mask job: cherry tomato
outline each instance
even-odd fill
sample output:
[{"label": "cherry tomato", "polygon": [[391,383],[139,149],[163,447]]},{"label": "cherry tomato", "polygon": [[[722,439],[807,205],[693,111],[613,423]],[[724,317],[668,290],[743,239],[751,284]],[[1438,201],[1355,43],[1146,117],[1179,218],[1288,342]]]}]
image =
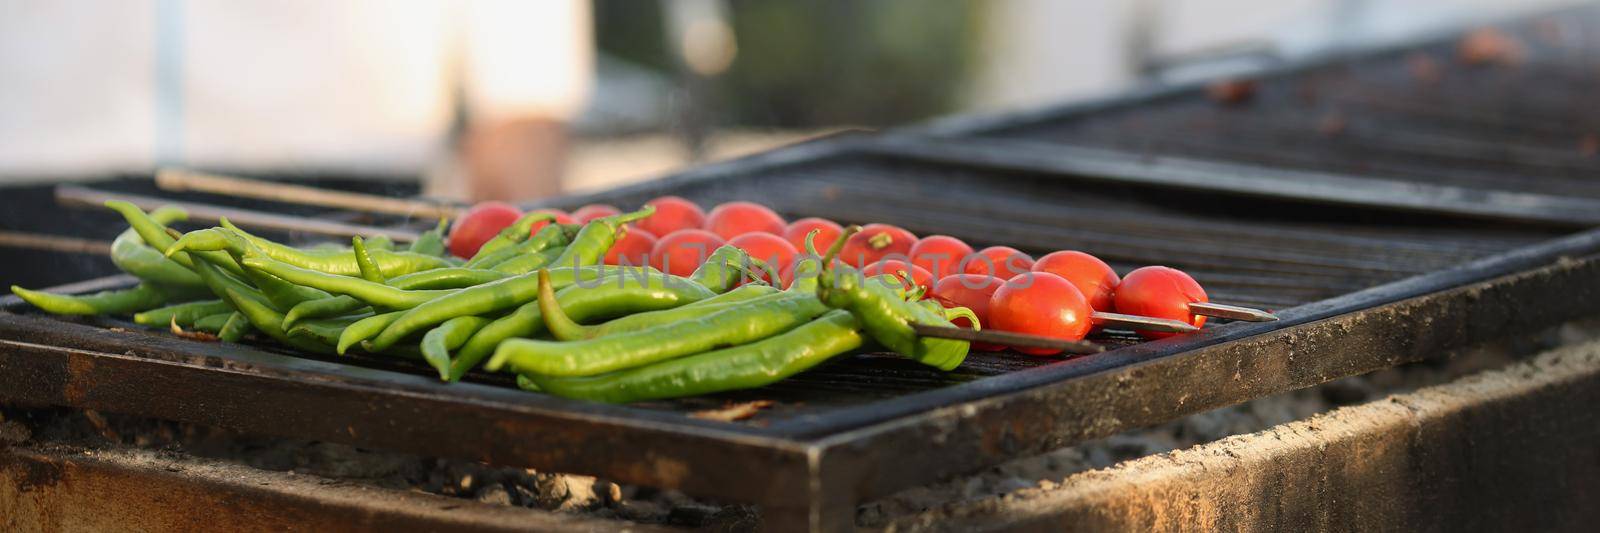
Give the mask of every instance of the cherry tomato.
[{"label": "cherry tomato", "polygon": [[744,250],[754,258],[761,260],[779,270],[793,263],[799,252],[788,241],[777,235],[766,233],[748,233],[729,240],[728,244]]},{"label": "cherry tomato", "polygon": [[[1126,275],[1118,286],[1114,296],[1115,305],[1118,312],[1128,314],[1185,321],[1198,327],[1204,324],[1207,317],[1190,313],[1188,304],[1208,301],[1206,293],[1194,279],[1182,271],[1163,266],[1147,266],[1135,270]],[[1141,335],[1152,339],[1169,337],[1176,333],[1140,331]]]},{"label": "cherry tomato", "polygon": [[954,237],[942,235],[934,235],[919,239],[909,252],[913,264],[923,268],[932,274],[936,280],[961,272],[957,268],[961,260],[973,253],[973,249],[961,240]]},{"label": "cherry tomato", "polygon": [[679,276],[686,276],[693,273],[706,259],[712,251],[724,245],[725,241],[720,237],[707,231],[696,229],[681,229],[658,239],[651,253],[651,265],[660,271]]},{"label": "cherry tomato", "polygon": [[[986,328],[991,327],[989,312],[992,295],[1004,282],[996,278],[984,275],[958,273],[941,278],[933,285],[931,296],[947,307],[967,307],[978,317],[981,326]],[[1002,345],[974,342],[972,348],[984,351],[1000,351],[1006,349]],[[970,321],[963,317],[954,321],[958,327],[971,327]]]},{"label": "cherry tomato", "polygon": [[611,265],[642,266],[650,265],[653,249],[659,238],[645,230],[631,227],[626,229],[623,237],[619,240],[608,250],[604,259],[604,264]]},{"label": "cherry tomato", "polygon": [[1056,251],[1039,258],[1032,267],[1034,272],[1049,272],[1065,278],[1082,292],[1096,311],[1115,312],[1113,296],[1120,279],[1113,269],[1103,261],[1089,254],[1078,251]]},{"label": "cherry tomato", "polygon": [[822,218],[810,217],[797,220],[789,224],[783,233],[783,237],[801,252],[805,251],[805,238],[813,230],[820,230],[814,242],[818,253],[825,253],[843,233],[843,228],[838,224]]},{"label": "cherry tomato", "polygon": [[785,231],[786,224],[783,218],[765,206],[751,202],[735,201],[718,205],[707,216],[703,228],[725,239],[731,239],[740,235],[753,232],[762,232],[780,235]]},{"label": "cherry tomato", "polygon": [[925,295],[931,291],[934,279],[931,273],[920,267],[907,263],[903,260],[890,258],[869,265],[861,271],[864,276],[869,278],[885,274],[892,274],[904,280],[902,273],[910,274],[912,285],[923,287]]},{"label": "cherry tomato", "polygon": [[959,266],[962,272],[970,274],[991,275],[997,278],[1009,280],[1017,275],[1029,272],[1035,261],[1029,256],[1013,248],[1005,246],[991,246],[975,253],[962,260]]},{"label": "cherry tomato", "polygon": [[622,212],[617,208],[607,204],[589,204],[576,209],[571,214],[571,218],[581,223],[586,223],[598,218],[620,214]]},{"label": "cherry tomato", "polygon": [[492,238],[500,231],[515,222],[523,214],[517,208],[504,202],[490,201],[476,204],[454,223],[447,241],[450,252],[457,257],[470,258],[486,242]]},{"label": "cherry tomato", "polygon": [[704,224],[706,216],[703,210],[696,204],[686,199],[676,196],[664,196],[648,201],[646,205],[655,206],[656,212],[650,216],[635,223],[635,227],[644,229],[658,236],[664,236],[680,229],[701,228]]},{"label": "cherry tomato", "polygon": [[[1092,309],[1082,292],[1065,279],[1047,272],[1028,272],[1011,278],[995,291],[990,302],[988,327],[997,330],[1038,335],[1067,340],[1082,340],[1092,328]],[[1060,352],[1051,349],[1016,347],[1017,351],[1033,355],[1052,355]]]},{"label": "cherry tomato", "polygon": [[[572,224],[576,222],[570,215],[563,211],[551,208],[540,208],[529,212],[532,213],[549,213],[555,216],[554,222],[562,224]],[[539,231],[550,223],[549,221],[540,221],[531,226],[530,236],[538,233]]]},{"label": "cherry tomato", "polygon": [[906,230],[892,225],[875,223],[863,226],[861,231],[849,237],[838,257],[847,264],[859,268],[876,263],[887,256],[895,255],[901,258],[909,259],[909,253],[917,241],[917,236]]}]

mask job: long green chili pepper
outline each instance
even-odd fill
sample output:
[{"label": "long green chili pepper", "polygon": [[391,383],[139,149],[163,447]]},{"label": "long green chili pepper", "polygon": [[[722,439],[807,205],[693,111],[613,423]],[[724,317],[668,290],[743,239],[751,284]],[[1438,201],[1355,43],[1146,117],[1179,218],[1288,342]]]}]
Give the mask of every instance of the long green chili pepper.
[{"label": "long green chili pepper", "polygon": [[468,262],[467,266],[474,268],[491,269],[502,272],[520,274],[532,271],[551,262],[561,254],[583,226],[576,224],[550,224],[528,239],[513,246],[502,248]]},{"label": "long green chili pepper", "polygon": [[230,289],[227,298],[249,321],[253,328],[284,344],[294,348],[320,354],[329,354],[334,352],[333,348],[327,344],[304,337],[289,336],[281,327],[282,315],[263,303]]},{"label": "long green chili pepper", "polygon": [[328,319],[307,320],[286,331],[286,334],[292,337],[305,337],[327,346],[333,346],[337,344],[340,335],[345,328],[364,317],[340,317]]},{"label": "long green chili pepper", "polygon": [[244,335],[249,333],[254,328],[250,324],[248,319],[242,313],[235,311],[229,317],[226,322],[218,333],[219,339],[226,342],[238,342]]},{"label": "long green chili pepper", "polygon": [[792,273],[793,279],[789,281],[788,290],[805,291],[815,291],[818,284],[817,280],[824,270],[822,261],[823,256],[836,256],[843,247],[849,237],[860,230],[859,226],[852,226],[836,239],[829,251],[825,254],[818,252],[815,246],[815,239],[820,234],[820,230],[811,230],[804,239],[805,254],[796,258]]},{"label": "long green chili pepper", "polygon": [[797,374],[836,356],[857,350],[863,343],[859,322],[847,311],[833,310],[806,324],[759,341],[595,376],[570,378],[545,376],[534,374],[525,375],[541,390],[562,397],[617,403],[673,398],[764,386]]},{"label": "long green chili pepper", "polygon": [[[557,289],[556,300],[569,317],[579,321],[600,320],[682,305],[694,305],[683,300],[694,300],[659,288],[675,289],[705,300],[707,295],[681,278],[671,278],[652,270],[646,278],[626,274],[613,266],[606,270],[611,277],[604,278],[604,285],[610,287],[637,287],[638,294],[625,297],[617,297],[614,291],[593,290],[599,287],[594,280],[586,279],[581,286],[564,286],[553,276],[560,271],[552,269],[552,289]],[[451,363],[449,381],[455,381],[491,355],[502,342],[510,338],[533,336],[545,330],[539,303],[536,299],[519,307],[513,312],[486,325],[471,337],[458,351]],[[648,284],[650,279],[674,281],[664,287],[659,283]],[[663,298],[658,301],[650,296]]]},{"label": "long green chili pepper", "polygon": [[[111,259],[118,268],[143,280],[164,285],[178,286],[203,287],[203,284],[194,272],[164,256],[161,251],[147,245],[134,228],[130,227],[113,240],[111,248]],[[186,212],[176,207],[166,206],[153,211],[148,215],[155,223],[163,225],[188,218]]]},{"label": "long green chili pepper", "polygon": [[364,246],[369,249],[374,250],[378,250],[393,251],[395,248],[395,244],[390,236],[384,235],[375,235],[364,240]]},{"label": "long green chili pepper", "polygon": [[[481,315],[517,306],[535,300],[538,293],[538,280],[536,272],[512,277],[456,291],[452,294],[438,297],[409,309],[403,317],[392,324],[371,341],[374,347],[381,350],[389,347],[404,337],[441,323],[449,319],[465,315]],[[550,269],[553,282],[562,287],[578,282],[581,275],[584,283],[592,283],[603,278],[606,272],[622,272],[616,267],[596,266],[577,269],[565,268]]]},{"label": "long green chili pepper", "polygon": [[771,279],[776,280],[778,276],[771,266],[759,259],[750,256],[746,251],[730,245],[725,245],[718,248],[708,255],[706,261],[697,268],[689,277],[691,281],[706,287],[717,293],[725,292],[735,287],[743,280],[760,279],[754,274],[753,269],[759,269],[769,274]]},{"label": "long green chili pepper", "polygon": [[345,328],[339,337],[336,346],[336,352],[341,355],[345,354],[348,348],[376,335],[404,314],[403,310],[374,315],[358,321]]},{"label": "long green chili pepper", "polygon": [[225,315],[233,311],[232,307],[220,300],[214,299],[171,305],[134,314],[133,321],[140,325],[160,327],[169,325],[174,322],[181,326],[188,326],[205,317],[220,314]]},{"label": "long green chili pepper", "polygon": [[[225,229],[236,233],[258,248],[268,257],[297,266],[339,275],[359,276],[359,267],[350,251],[305,251],[255,236],[238,228],[223,218],[220,222]],[[453,266],[450,262],[440,257],[414,253],[379,250],[368,250],[384,276],[392,277],[435,268],[441,268]]]},{"label": "long green chili pepper", "polygon": [[[231,309],[228,312],[212,314],[199,318],[186,326],[196,330],[211,333],[219,333],[224,327],[229,319],[235,314]],[[179,326],[184,328],[185,324],[180,323]]]},{"label": "long green chili pepper", "polygon": [[[547,329],[555,339],[565,341],[590,339],[640,330],[706,315],[764,296],[776,293],[777,289],[770,286],[750,284],[742,286],[716,296],[671,309],[638,313],[625,316],[596,325],[583,325],[572,319],[565,313],[545,313],[544,319]],[[555,306],[558,311],[561,306]]]},{"label": "long green chili pepper", "polygon": [[386,278],[378,268],[370,254],[364,240],[357,235],[352,238],[352,252],[356,260],[358,266],[359,276],[363,279],[376,283],[386,283]]},{"label": "long green chili pepper", "polygon": [[529,213],[523,215],[511,224],[501,230],[482,245],[474,254],[472,259],[512,246],[528,239],[532,233],[532,226],[539,222],[551,222],[555,221],[555,215],[550,213]]},{"label": "long green chili pepper", "polygon": [[159,307],[169,302],[171,298],[169,291],[148,283],[142,283],[132,288],[103,291],[87,295],[68,295],[29,290],[15,285],[11,286],[12,292],[27,302],[49,313],[68,315],[104,315],[127,314]]},{"label": "long green chili pepper", "polygon": [[424,255],[443,257],[447,250],[444,235],[450,220],[446,217],[441,217],[436,227],[423,233],[414,241],[410,244],[407,251]]},{"label": "long green chili pepper", "polygon": [[619,230],[626,224],[647,218],[655,213],[654,205],[647,205],[637,211],[593,219],[583,227],[567,246],[563,254],[549,264],[555,267],[576,267],[601,264],[606,253],[613,245],[619,237]]},{"label": "long green chili pepper", "polygon": [[491,319],[475,316],[462,316],[447,321],[425,334],[419,345],[425,361],[438,371],[441,380],[449,380],[450,362],[449,352],[461,346],[475,333],[485,325],[489,323]]},{"label": "long green chili pepper", "polygon": [[509,277],[510,274],[488,270],[459,267],[452,267],[424,271],[391,278],[385,283],[395,288],[411,290],[428,289],[444,289],[465,288]]},{"label": "long green chili pepper", "polygon": [[459,290],[410,291],[354,277],[341,276],[295,266],[263,255],[247,255],[241,261],[248,269],[258,271],[297,284],[318,289],[328,293],[348,295],[369,304],[395,309],[408,309],[437,298],[455,293]]},{"label": "long green chili pepper", "polygon": [[[267,298],[267,302],[276,310],[280,311],[289,309],[303,302],[324,299],[332,296],[326,292],[309,287],[294,284],[254,269],[245,269],[243,277],[254,285],[257,290]],[[198,255],[203,261],[221,267],[231,264],[240,264],[246,255],[260,255],[260,251],[254,245],[232,232],[220,231],[207,234],[227,241],[228,263],[222,263],[220,258],[204,254]],[[179,250],[183,239],[179,239],[180,243],[174,244],[173,250]]]},{"label": "long green chili pepper", "polygon": [[290,330],[294,324],[301,320],[308,319],[333,317],[355,313],[370,308],[368,304],[348,295],[341,295],[317,300],[306,301],[296,305],[285,312],[285,318],[282,327]]},{"label": "long green chili pepper", "polygon": [[855,314],[870,337],[891,350],[926,364],[945,370],[952,370],[964,360],[969,348],[969,342],[918,336],[909,324],[915,322],[933,325],[952,326],[943,314],[904,300],[903,295],[892,286],[872,280],[865,280],[858,271],[846,265],[831,264],[819,278],[818,297],[830,307],[846,309]]},{"label": "long green chili pepper", "polygon": [[567,377],[592,375],[624,369],[697,353],[724,346],[734,346],[755,341],[789,330],[824,313],[828,309],[814,295],[803,293],[782,293],[760,298],[739,306],[694,319],[613,336],[570,342],[517,339],[507,340],[496,349],[486,368],[493,371],[508,363],[518,372]]},{"label": "long green chili pepper", "polygon": [[[165,254],[166,250],[174,244],[176,239],[167,233],[168,229],[166,225],[157,221],[133,204],[118,200],[107,201],[104,205],[121,214],[144,242],[155,249],[161,251],[175,262],[192,270],[196,267],[190,255]],[[218,251],[207,251],[196,254],[215,259],[226,270],[234,274],[242,276],[244,271],[226,253]]]},{"label": "long green chili pepper", "polygon": [[555,260],[565,253],[565,248],[550,248],[541,251],[517,255],[500,262],[486,262],[481,266],[495,271],[515,275],[528,273],[543,267],[553,265]]}]

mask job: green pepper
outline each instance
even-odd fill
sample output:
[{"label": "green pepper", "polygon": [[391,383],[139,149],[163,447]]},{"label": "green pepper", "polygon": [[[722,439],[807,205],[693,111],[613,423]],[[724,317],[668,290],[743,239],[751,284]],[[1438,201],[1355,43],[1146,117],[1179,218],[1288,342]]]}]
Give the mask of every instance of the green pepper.
[{"label": "green pepper", "polygon": [[225,315],[233,311],[231,306],[219,299],[212,299],[171,305],[134,314],[133,321],[137,324],[156,327],[164,327],[175,322],[180,326],[188,326],[205,317],[220,314]]},{"label": "green pepper", "polygon": [[617,403],[673,398],[764,386],[797,374],[836,356],[856,350],[863,344],[859,323],[848,311],[835,310],[796,328],[755,342],[589,377],[556,377],[530,373],[521,376],[537,385],[538,389],[562,397]]},{"label": "green pepper", "polygon": [[[169,229],[165,225],[152,218],[138,207],[128,202],[117,200],[111,200],[103,204],[121,214],[144,242],[153,248],[161,251],[175,262],[192,270],[195,268],[191,256],[165,253],[175,242],[175,238],[167,233]],[[243,271],[226,253],[218,251],[197,252],[196,254],[213,259],[226,270],[234,274],[244,276]]]},{"label": "green pepper", "polygon": [[282,315],[264,303],[236,290],[228,289],[226,299],[236,307],[248,320],[252,327],[285,345],[312,353],[329,354],[334,352],[332,346],[317,340],[291,336],[281,329]]},{"label": "green pepper", "polygon": [[[589,279],[582,285],[562,286],[560,280],[552,279],[551,290],[561,289],[555,293],[556,300],[569,318],[582,321],[599,320],[688,305],[711,298],[710,291],[695,284],[651,270],[643,277],[623,274],[621,269],[609,268],[610,274],[601,285]],[[503,341],[516,337],[531,336],[543,332],[545,327],[540,310],[540,302],[536,299],[519,307],[511,313],[486,325],[468,339],[451,362],[449,381],[455,381],[492,354]]]},{"label": "green pepper", "polygon": [[419,346],[425,361],[438,371],[441,380],[449,380],[451,362],[449,352],[461,346],[475,333],[491,321],[487,318],[469,315],[451,319],[425,334]]},{"label": "green pepper", "polygon": [[29,290],[15,285],[11,286],[11,291],[25,301],[49,313],[68,315],[107,315],[132,313],[160,307],[170,301],[171,295],[169,291],[148,283],[142,283],[132,288],[103,291],[87,295],[68,295]]},{"label": "green pepper", "polygon": [[410,291],[396,288],[385,284],[354,277],[342,276],[300,267],[262,255],[250,254],[242,257],[241,262],[247,269],[281,279],[291,283],[314,288],[328,293],[348,295],[368,304],[395,309],[408,309],[437,298],[455,293],[456,289],[444,290]]},{"label": "green pepper", "polygon": [[[545,341],[525,339],[506,340],[496,350],[485,368],[492,371],[508,363],[518,372],[567,377],[592,375],[624,369],[706,351],[718,347],[745,344],[783,332],[809,321],[828,309],[814,295],[803,293],[781,293],[755,299],[739,306],[694,319],[612,336],[573,342]],[[553,300],[540,302],[543,308],[559,304]]]},{"label": "green pepper", "polygon": [[329,319],[307,320],[298,324],[285,332],[292,337],[308,338],[326,346],[335,346],[343,330],[363,317],[339,317]]},{"label": "green pepper", "polygon": [[439,257],[443,257],[447,251],[444,236],[450,220],[446,217],[441,217],[436,227],[423,233],[414,241],[410,245],[407,251],[419,254]]},{"label": "green pepper", "polygon": [[246,334],[253,330],[253,326],[251,326],[248,319],[242,313],[235,311],[229,317],[218,333],[219,339],[226,342],[238,342]]},{"label": "green pepper", "polygon": [[912,322],[953,327],[944,315],[912,302],[907,302],[897,288],[900,283],[885,283],[864,279],[858,271],[846,265],[833,264],[819,277],[818,298],[831,307],[849,310],[857,316],[869,336],[878,343],[900,354],[943,370],[952,370],[964,360],[969,348],[969,342],[918,336],[911,327]]},{"label": "green pepper", "polygon": [[360,278],[364,279],[368,281],[381,284],[386,282],[386,278],[376,264],[369,252],[364,240],[357,235],[352,238],[352,252],[356,261]]},{"label": "green pepper", "polygon": [[[517,306],[536,299],[538,292],[538,280],[536,272],[512,277],[460,290],[428,301],[409,309],[403,317],[387,327],[371,343],[378,349],[385,349],[407,336],[459,316],[472,315],[481,315]],[[591,281],[602,279],[605,272],[621,272],[615,267],[595,266],[576,270],[569,268],[550,270],[557,286],[571,285],[581,278]]]},{"label": "green pepper", "polygon": [[[193,321],[189,326],[195,330],[214,334],[221,332],[226,325],[227,321],[236,313],[230,309],[226,312],[213,314],[205,316]],[[179,323],[180,327],[185,326]]]},{"label": "green pepper", "polygon": [[606,253],[618,239],[621,228],[626,224],[647,218],[655,213],[655,206],[647,205],[637,211],[597,218],[584,225],[572,241],[565,249],[563,254],[549,264],[555,267],[577,267],[601,264]]},{"label": "green pepper", "polygon": [[[305,251],[255,236],[240,229],[224,218],[220,222],[223,228],[239,235],[252,244],[268,257],[296,266],[344,276],[359,276],[359,267],[349,250]],[[435,268],[441,268],[453,266],[450,262],[440,257],[414,253],[379,250],[368,250],[384,276],[392,277]],[[207,242],[207,246],[215,246],[215,242]],[[203,250],[217,248],[197,248]]]},{"label": "green pepper", "polygon": [[779,292],[774,287],[763,285],[745,285],[719,295],[671,309],[638,313],[625,316],[596,325],[583,325],[573,320],[565,313],[544,314],[546,327],[555,339],[565,341],[589,339],[624,333],[695,318],[725,309],[753,299]]},{"label": "green pepper", "polygon": [[[113,240],[111,250],[111,259],[121,270],[137,277],[144,281],[174,286],[204,287],[202,283],[194,272],[164,256],[161,251],[147,245],[134,228],[130,227]],[[163,225],[186,219],[188,215],[182,209],[168,206],[153,210],[148,216],[156,223]]]},{"label": "green pepper", "polygon": [[474,255],[472,259],[489,254],[527,240],[532,232],[533,225],[539,222],[553,222],[556,217],[550,213],[529,213],[521,216],[510,225],[500,230],[495,236],[484,242]]}]

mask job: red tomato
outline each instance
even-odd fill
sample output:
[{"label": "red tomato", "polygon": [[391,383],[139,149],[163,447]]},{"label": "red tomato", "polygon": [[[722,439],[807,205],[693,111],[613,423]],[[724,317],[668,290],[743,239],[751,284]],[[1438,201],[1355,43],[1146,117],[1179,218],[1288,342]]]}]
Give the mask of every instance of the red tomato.
[{"label": "red tomato", "polygon": [[782,217],[766,207],[752,202],[736,201],[718,205],[708,214],[703,228],[725,239],[731,239],[740,235],[753,232],[763,232],[781,236],[785,230],[786,224]]},{"label": "red tomato", "polygon": [[607,204],[589,204],[576,209],[571,214],[571,218],[583,224],[598,218],[620,214],[622,212],[617,208]]},{"label": "red tomato", "polygon": [[[1092,328],[1092,309],[1082,292],[1065,279],[1047,272],[1030,272],[1018,275],[1008,280],[993,293],[988,311],[990,329],[1038,335],[1067,340],[1082,340]],[[1060,350],[1017,347],[1018,352],[1035,355],[1054,355]]]},{"label": "red tomato", "polygon": [[909,254],[914,264],[930,272],[936,280],[961,272],[958,268],[960,261],[973,253],[973,249],[961,240],[953,237],[942,235],[935,235],[919,239],[912,247]]},{"label": "red tomato", "polygon": [[[549,208],[540,208],[529,212],[532,213],[547,213],[555,215],[554,222],[562,224],[572,224],[576,221],[565,212],[557,209]],[[530,236],[536,233],[551,222],[546,221],[542,221],[534,224],[531,228]]]},{"label": "red tomato", "polygon": [[[1207,295],[1198,283],[1184,272],[1164,266],[1147,266],[1135,270],[1126,275],[1116,289],[1114,299],[1117,312],[1135,315],[1178,320],[1188,322],[1198,327],[1204,324],[1207,317],[1190,313],[1188,304],[1208,301]],[[1176,334],[1170,333],[1140,331],[1147,338],[1164,338]]]},{"label": "red tomato", "polygon": [[754,258],[765,262],[770,265],[776,270],[780,270],[794,262],[798,252],[788,241],[777,235],[765,233],[748,233],[729,240],[728,244],[744,250]]},{"label": "red tomato", "polygon": [[645,266],[651,264],[652,251],[658,240],[656,236],[645,230],[634,228],[627,228],[622,238],[615,242],[607,252],[603,264],[612,265],[623,265],[625,260],[625,266]]},{"label": "red tomato", "polygon": [[1032,270],[1036,272],[1049,272],[1065,278],[1082,292],[1096,311],[1115,312],[1113,296],[1120,279],[1113,269],[1103,261],[1089,254],[1078,251],[1056,251],[1041,257],[1034,263]]},{"label": "red tomato", "polygon": [[703,210],[696,204],[686,199],[676,196],[664,196],[648,201],[646,205],[656,206],[656,212],[650,216],[635,223],[634,226],[644,229],[658,236],[664,236],[680,229],[700,229],[704,224],[706,216]]},{"label": "red tomato", "polygon": [[1035,261],[1029,256],[1013,248],[1005,246],[991,246],[975,253],[962,260],[959,266],[962,272],[970,274],[991,275],[997,278],[1008,280],[1017,275],[1029,272]]},{"label": "red tomato", "polygon": [[899,277],[903,280],[902,273],[910,274],[914,285],[922,287],[926,294],[930,291],[934,280],[932,274],[926,270],[899,259],[885,259],[868,266],[861,271],[864,276],[868,278],[884,274],[890,274]]},{"label": "red tomato", "polygon": [[455,222],[451,230],[448,241],[449,249],[452,254],[461,258],[470,258],[486,242],[492,238],[501,230],[515,222],[522,214],[517,208],[504,202],[489,201],[476,204]]},{"label": "red tomato", "polygon": [[823,254],[831,247],[843,232],[843,228],[838,224],[822,218],[811,217],[797,220],[787,226],[782,236],[794,246],[797,251],[805,252],[805,238],[813,230],[820,230],[814,241],[817,253]]},{"label": "red tomato", "polygon": [[725,244],[722,238],[707,231],[696,229],[682,229],[660,238],[651,251],[651,266],[663,272],[680,276],[688,276],[704,262],[711,252]]},{"label": "red tomato", "polygon": [[[966,307],[974,312],[978,317],[982,327],[990,327],[989,309],[992,295],[1004,282],[994,277],[972,274],[953,274],[938,280],[934,285],[931,293],[934,298],[947,307]],[[1006,349],[1002,345],[974,342],[971,347],[985,351],[1000,351]],[[960,327],[971,327],[966,318],[957,318],[954,324]]]},{"label": "red tomato", "polygon": [[875,223],[864,225],[860,231],[849,238],[838,257],[847,264],[859,268],[876,263],[887,256],[894,255],[906,260],[910,258],[909,253],[917,241],[917,236],[906,230],[892,225]]}]

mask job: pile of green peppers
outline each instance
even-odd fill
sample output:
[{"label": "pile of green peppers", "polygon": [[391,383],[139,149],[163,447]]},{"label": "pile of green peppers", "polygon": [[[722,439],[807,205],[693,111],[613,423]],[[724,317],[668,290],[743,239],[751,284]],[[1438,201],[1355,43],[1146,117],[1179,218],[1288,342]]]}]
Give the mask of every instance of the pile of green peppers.
[{"label": "pile of green peppers", "polygon": [[105,204],[123,216],[131,226],[112,243],[114,264],[141,281],[134,287],[85,295],[64,295],[11,287],[19,297],[49,313],[76,315],[130,315],[140,325],[211,333],[224,342],[273,342],[314,354],[344,354],[351,351],[424,360],[444,381],[455,382],[474,369],[515,372],[521,388],[565,397],[617,403],[674,398],[765,386],[849,353],[883,348],[944,370],[956,368],[968,353],[967,342],[919,337],[911,323],[950,326],[950,318],[971,313],[921,302],[894,276],[866,279],[858,272],[833,260],[845,238],[821,255],[807,238],[808,251],[790,288],[781,291],[762,281],[779,279],[773,267],[729,245],[715,250],[695,273],[681,278],[643,266],[602,265],[607,250],[628,230],[626,225],[652,215],[652,207],[577,224],[558,224],[547,214],[528,214],[485,243],[473,257],[461,261],[446,254],[446,220],[401,251],[385,238],[353,238],[349,247],[296,248],[255,236],[223,220],[220,226],[181,234],[167,226],[187,218],[181,210],[165,207],[148,213],[127,202],[112,201]]}]

